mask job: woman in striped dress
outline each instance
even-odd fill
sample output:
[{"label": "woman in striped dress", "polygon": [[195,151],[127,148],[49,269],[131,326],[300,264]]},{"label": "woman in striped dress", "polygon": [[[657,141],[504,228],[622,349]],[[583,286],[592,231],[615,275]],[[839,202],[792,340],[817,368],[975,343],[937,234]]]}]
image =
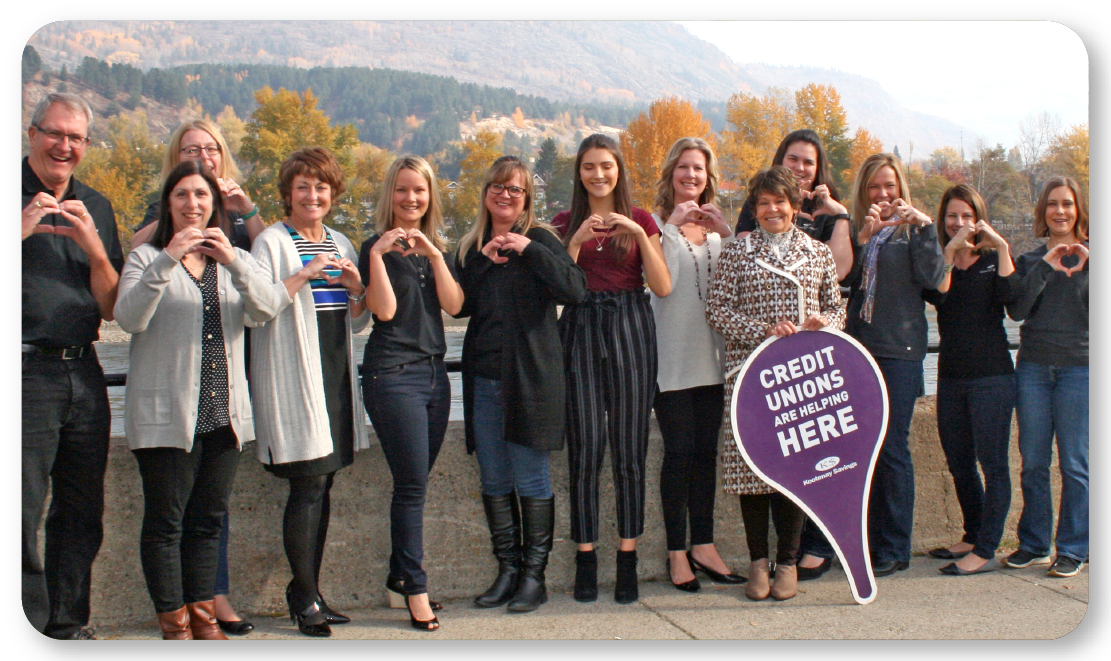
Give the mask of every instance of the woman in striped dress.
[{"label": "woman in striped dress", "polygon": [[364,304],[365,290],[355,263],[356,253],[348,238],[322,224],[334,201],[344,190],[343,174],[334,156],[324,148],[314,147],[295,152],[280,167],[280,193],[288,217],[259,234],[251,251],[283,300],[277,317],[255,333],[252,344],[252,391],[256,417],[259,459],[267,470],[291,483],[283,521],[284,547],[294,577],[285,591],[291,615],[304,635],[323,637],[331,635],[329,625],[349,622],[345,616],[330,609],[319,592],[318,581],[330,514],[330,492],[336,471],[353,463],[353,452],[369,445],[360,405],[361,393],[351,345],[351,334],[362,329],[370,319]]}]

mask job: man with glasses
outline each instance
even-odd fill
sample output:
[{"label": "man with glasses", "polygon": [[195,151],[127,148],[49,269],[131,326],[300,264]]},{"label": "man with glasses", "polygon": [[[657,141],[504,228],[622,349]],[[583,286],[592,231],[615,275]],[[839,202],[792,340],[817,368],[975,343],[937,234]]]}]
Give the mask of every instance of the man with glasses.
[{"label": "man with glasses", "polygon": [[[102,541],[103,482],[108,456],[110,413],[104,376],[93,348],[102,318],[111,320],[123,258],[112,207],[104,196],[72,177],[87,148],[93,113],[77,94],[51,93],[37,105],[28,131],[30,150],[22,165],[22,598],[26,616],[36,629],[56,639],[91,639],[93,633],[88,629],[91,568]],[[45,562],[40,559],[36,536],[49,486],[52,500],[46,522]]]}]

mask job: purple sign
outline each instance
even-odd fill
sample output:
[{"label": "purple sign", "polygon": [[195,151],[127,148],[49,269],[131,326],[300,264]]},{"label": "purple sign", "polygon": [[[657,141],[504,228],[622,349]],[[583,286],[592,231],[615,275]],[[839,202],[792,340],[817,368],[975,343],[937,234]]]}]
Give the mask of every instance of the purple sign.
[{"label": "purple sign", "polygon": [[739,372],[733,391],[731,413],[735,441],[749,466],[764,481],[794,501],[826,535],[836,551],[847,574],[855,601],[864,605],[875,599],[876,587],[870,561],[867,528],[868,497],[873,470],[888,423],[888,399],[881,372],[867,351],[854,339],[840,331],[825,329],[815,332],[799,332],[781,339],[769,338],[752,353]]}]

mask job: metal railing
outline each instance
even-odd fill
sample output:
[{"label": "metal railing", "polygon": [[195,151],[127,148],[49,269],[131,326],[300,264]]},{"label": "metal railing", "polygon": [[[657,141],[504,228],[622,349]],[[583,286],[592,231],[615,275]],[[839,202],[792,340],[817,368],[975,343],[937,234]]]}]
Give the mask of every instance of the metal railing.
[{"label": "metal railing", "polygon": [[[105,373],[105,379],[108,387],[121,387],[126,385],[126,381],[127,373]],[[461,360],[445,360],[446,371],[450,373],[461,371]],[[927,353],[937,353],[940,347],[934,343],[927,346]],[[1020,344],[1016,342],[1009,342],[1009,350],[1017,350]],[[360,372],[363,365],[359,364]]]}]

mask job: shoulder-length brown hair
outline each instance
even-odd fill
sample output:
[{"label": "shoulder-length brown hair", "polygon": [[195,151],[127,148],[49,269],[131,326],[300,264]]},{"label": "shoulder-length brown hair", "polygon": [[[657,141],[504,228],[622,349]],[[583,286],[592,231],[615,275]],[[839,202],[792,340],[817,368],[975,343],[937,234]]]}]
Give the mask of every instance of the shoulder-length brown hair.
[{"label": "shoulder-length brown hair", "polygon": [[219,186],[214,175],[201,161],[183,161],[173,168],[165,179],[160,198],[160,214],[157,226],[149,243],[159,250],[164,249],[172,239],[175,233],[171,216],[170,197],[173,190],[183,178],[193,175],[200,175],[208,185],[213,201],[212,213],[206,227],[217,227],[231,238],[225,209]]},{"label": "shoulder-length brown hair", "polygon": [[[866,215],[871,205],[868,196],[868,186],[882,168],[889,167],[894,171],[899,187],[899,198],[909,205],[913,205],[905,171],[899,157],[891,153],[878,153],[868,157],[861,166],[853,186],[853,197],[850,209],[852,229],[854,236],[862,229]],[[898,227],[895,234],[909,235],[909,225],[903,224]]]},{"label": "shoulder-length brown hair", "polygon": [[279,191],[285,215],[289,216],[292,210],[291,201],[293,179],[298,175],[313,178],[328,184],[331,189],[331,208],[336,209],[336,203],[345,190],[343,171],[334,155],[328,150],[322,147],[309,147],[294,152],[281,164],[279,174]]},{"label": "shoulder-length brown hair", "polygon": [[1089,219],[1087,206],[1079,185],[1075,179],[1065,176],[1056,176],[1045,182],[1035,208],[1035,215],[1033,228],[1035,237],[1048,237],[1049,233],[1046,212],[1050,193],[1056,188],[1066,186],[1072,191],[1076,207],[1077,217],[1074,232],[1078,240],[1084,241],[1089,239],[1088,230]]},{"label": "shoulder-length brown hair", "polygon": [[[982,220],[989,224],[986,209],[986,203],[975,189],[965,184],[959,184],[946,189],[940,202],[937,216],[938,228],[937,232],[939,244],[943,251],[950,239],[945,226],[945,220],[948,206],[951,201],[958,200],[968,204],[973,210],[975,221]],[[991,252],[995,248],[985,247],[978,249],[973,249],[975,253]]]},{"label": "shoulder-length brown hair", "polygon": [[163,160],[161,177],[164,181],[176,165],[181,162],[180,152],[182,139],[185,133],[191,130],[201,130],[212,136],[221,150],[221,171],[214,173],[216,177],[223,179],[229,178],[238,181],[242,176],[230,152],[228,145],[219,128],[215,123],[205,119],[199,119],[181,124],[171,135]]},{"label": "shoulder-length brown hair", "polygon": [[674,209],[674,198],[673,175],[679,159],[687,150],[698,150],[705,156],[707,181],[704,190],[698,200],[699,205],[716,202],[717,187],[720,174],[717,160],[711,147],[707,141],[698,137],[684,137],[676,141],[669,150],[656,185],[656,195],[653,203],[665,222]]},{"label": "shoulder-length brown hair", "polygon": [[[607,135],[596,133],[585,138],[579,146],[574,165],[574,183],[570,219],[563,238],[565,244],[568,244],[585,219],[590,216],[589,194],[585,189],[580,172],[581,163],[586,152],[592,149],[603,149],[610,152],[618,166],[618,179],[612,194],[614,198],[614,211],[621,215],[631,218],[632,212],[632,201],[623,158],[618,142]],[[632,248],[634,239],[629,235],[623,234],[612,239],[609,243],[612,247],[611,253],[618,262],[624,262]]]},{"label": "shoulder-length brown hair", "polygon": [[441,233],[443,225],[443,216],[442,205],[436,176],[430,164],[420,156],[410,154],[398,157],[386,172],[378,203],[375,210],[376,230],[379,235],[383,234],[393,228],[393,212],[392,197],[399,172],[403,169],[412,170],[423,177],[429,189],[429,206],[421,220],[420,230],[433,244],[439,251],[447,250],[447,244]]},{"label": "shoulder-length brown hair", "polygon": [[523,183],[525,204],[522,212],[511,229],[517,233],[525,235],[536,226],[550,231],[558,238],[558,234],[552,226],[537,219],[534,207],[535,192],[532,174],[528,167],[517,156],[505,155],[495,160],[486,173],[481,191],[477,214],[471,228],[459,241],[458,248],[459,264],[464,265],[466,257],[473,246],[481,251],[481,242],[484,241],[487,229],[490,225],[490,213],[485,201],[491,185],[498,183],[503,184],[512,178],[514,174],[519,174]]},{"label": "shoulder-length brown hair", "polygon": [[[782,165],[788,149],[795,143],[802,142],[810,144],[814,146],[818,154],[816,174],[811,189],[821,185],[826,185],[830,193],[830,197],[840,202],[839,194],[833,180],[826,151],[818,134],[810,129],[801,129],[792,132],[783,138],[773,158],[772,166]],[[821,203],[815,197],[803,201],[802,212],[811,213],[819,207]]]}]

